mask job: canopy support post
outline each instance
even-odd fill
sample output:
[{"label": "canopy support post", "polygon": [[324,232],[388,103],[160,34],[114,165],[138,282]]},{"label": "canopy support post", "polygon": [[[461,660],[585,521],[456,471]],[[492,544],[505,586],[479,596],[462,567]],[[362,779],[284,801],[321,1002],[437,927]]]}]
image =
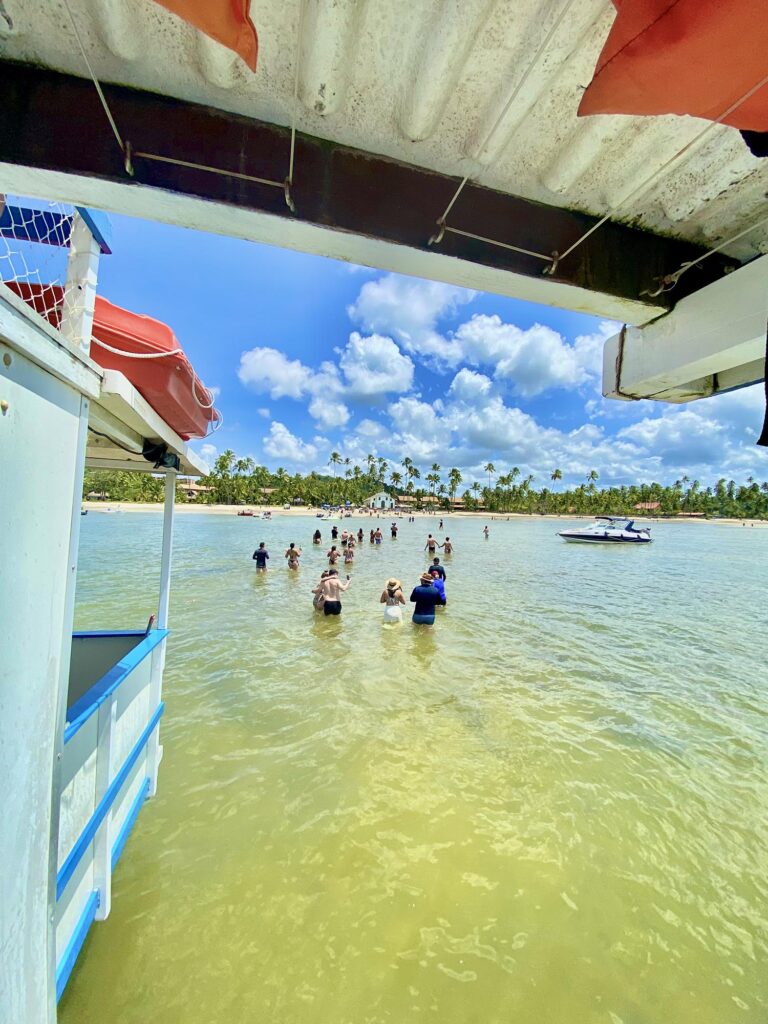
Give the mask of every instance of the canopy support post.
[{"label": "canopy support post", "polygon": [[[177,471],[168,469],[165,474],[165,493],[158,616],[158,628],[167,629],[168,625],[173,537],[173,526]],[[153,653],[151,682],[150,687],[150,707],[154,708],[159,705],[162,695],[162,685],[165,662],[167,637],[158,646]],[[147,746],[147,774],[149,781],[149,797],[156,796],[159,765],[163,755],[163,748],[159,741],[159,726],[153,732]]]},{"label": "canopy support post", "polygon": [[66,282],[64,290],[60,328],[61,333],[72,346],[83,351],[87,355],[90,349],[95,304],[100,247],[89,227],[78,211],[73,216]]}]

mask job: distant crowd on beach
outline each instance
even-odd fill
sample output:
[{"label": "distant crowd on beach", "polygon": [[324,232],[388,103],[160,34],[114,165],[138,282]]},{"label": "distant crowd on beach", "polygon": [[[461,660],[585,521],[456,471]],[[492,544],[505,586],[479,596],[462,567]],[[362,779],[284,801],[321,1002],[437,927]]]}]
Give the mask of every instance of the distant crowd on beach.
[{"label": "distant crowd on beach", "polygon": [[[320,579],[312,590],[314,610],[326,616],[339,616],[342,610],[342,594],[348,590],[352,581],[348,571],[344,580],[340,577],[337,565],[341,559],[346,568],[352,569],[356,552],[365,539],[365,532],[361,526],[356,533],[333,525],[331,529],[331,545],[326,553],[328,568],[322,572]],[[454,548],[449,536],[439,542],[430,532],[423,547],[432,562],[420,575],[419,581],[411,591],[409,602],[414,605],[412,620],[417,625],[434,625],[437,608],[446,607],[446,572],[437,553],[440,548],[446,556],[452,556]],[[406,600],[401,581],[391,576],[384,585],[378,602],[384,606],[383,621],[388,624],[401,623]],[[283,554],[289,570],[299,569],[302,550],[292,541]],[[264,541],[253,553],[257,572],[266,572],[270,556]],[[369,530],[369,545],[378,546],[382,544],[383,536],[381,529],[377,527]],[[314,531],[312,545],[323,545],[322,534],[319,528]],[[397,540],[398,524],[393,520],[390,526],[391,540]],[[485,538],[490,537],[487,525],[483,531]],[[439,529],[443,530],[443,520],[439,519]]]}]

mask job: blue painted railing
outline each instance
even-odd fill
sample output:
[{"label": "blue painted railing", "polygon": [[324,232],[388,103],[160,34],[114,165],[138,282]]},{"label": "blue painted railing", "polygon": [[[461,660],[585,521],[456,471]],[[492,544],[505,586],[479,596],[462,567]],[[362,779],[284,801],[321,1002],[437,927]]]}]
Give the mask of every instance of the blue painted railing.
[{"label": "blue painted railing", "polygon": [[60,999],[68,981],[76,961],[99,906],[100,900],[99,892],[95,889],[89,897],[68,944],[58,963],[56,970],[56,1000]]},{"label": "blue painted railing", "polygon": [[103,795],[92,815],[57,874],[57,900],[60,898],[80,861],[90,846],[100,825],[111,808],[130,772],[147,744],[165,709],[165,705],[161,702],[156,709],[135,745]]},{"label": "blue painted railing", "polygon": [[66,744],[120,685],[125,679],[168,635],[168,629],[157,629],[147,633],[140,631],[99,631],[74,633],[72,638],[81,639],[121,636],[145,637],[106,673],[77,701],[67,711],[67,723],[64,733],[64,743]]},{"label": "blue painted railing", "polygon": [[[94,780],[93,751],[96,755],[94,804],[86,799],[88,788],[94,781],[68,789],[70,822],[81,830],[60,866],[56,878],[58,961],[56,971],[57,1000],[64,990],[93,921],[109,914],[111,899],[111,877],[146,799],[154,789],[160,753],[157,731],[165,706],[160,699],[164,644],[168,629],[150,631],[106,631],[74,633],[73,639],[86,642],[118,638],[128,642],[113,647],[114,657],[132,643],[131,649],[112,665],[70,708],[64,734],[64,757],[69,759],[68,777],[72,782],[85,767],[87,779]],[[94,715],[96,728],[70,746],[66,745]],[[119,688],[143,662],[144,666],[127,692]],[[125,758],[113,775],[112,758],[119,749]],[[129,710],[133,707],[141,709],[138,716]],[[71,802],[73,792],[77,796],[74,808]],[[132,742],[128,755],[124,755],[127,744]],[[82,828],[79,823],[88,815],[88,819]]]}]

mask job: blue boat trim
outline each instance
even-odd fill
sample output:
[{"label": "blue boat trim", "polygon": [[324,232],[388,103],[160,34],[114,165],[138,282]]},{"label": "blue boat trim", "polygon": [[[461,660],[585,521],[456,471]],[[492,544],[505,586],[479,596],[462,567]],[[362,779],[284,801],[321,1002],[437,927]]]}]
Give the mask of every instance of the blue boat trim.
[{"label": "blue boat trim", "polygon": [[[9,237],[16,240],[69,248],[73,219],[72,215],[59,213],[51,210],[41,210],[7,204],[0,215],[0,236]],[[107,217],[101,212],[79,206],[75,208],[85,222],[99,246],[100,254],[111,254],[111,225]]]},{"label": "blue boat trim", "polygon": [[108,787],[85,827],[58,872],[56,898],[60,899],[81,859],[90,846],[100,825],[111,808],[121,788],[142,752],[165,709],[165,705],[162,701],[156,709],[144,730],[122,766]]},{"label": "blue boat trim", "polygon": [[64,743],[66,744],[120,685],[125,679],[168,635],[168,629],[158,629],[146,634],[141,631],[89,633],[75,633],[72,638],[84,638],[126,636],[145,637],[142,641],[138,644],[100,678],[67,712],[69,721],[64,730]]},{"label": "blue boat trim", "polygon": [[145,778],[134,800],[112,848],[111,859],[111,869],[114,871],[141,809],[148,796],[150,785],[150,778]]},{"label": "blue boat trim", "polygon": [[97,911],[100,901],[100,895],[98,890],[92,890],[81,916],[56,968],[56,998],[58,1002],[68,982],[73,968]]},{"label": "blue boat trim", "polygon": [[99,630],[73,631],[73,639],[78,638],[126,637],[131,636],[139,637],[148,635],[145,629],[134,630],[111,630]]},{"label": "blue boat trim", "polygon": [[112,254],[112,228],[110,220],[103,212],[79,206],[74,207],[85,222],[99,246],[100,254],[105,255]]}]

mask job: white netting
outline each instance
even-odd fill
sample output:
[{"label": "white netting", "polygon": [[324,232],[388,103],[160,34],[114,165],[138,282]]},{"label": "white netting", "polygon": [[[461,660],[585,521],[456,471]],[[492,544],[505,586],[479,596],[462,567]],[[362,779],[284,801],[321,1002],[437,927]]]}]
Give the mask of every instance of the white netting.
[{"label": "white netting", "polygon": [[65,287],[74,211],[72,206],[62,203],[0,194],[0,282],[57,329],[64,315],[75,316],[82,301],[81,293],[77,290],[65,295]]}]

